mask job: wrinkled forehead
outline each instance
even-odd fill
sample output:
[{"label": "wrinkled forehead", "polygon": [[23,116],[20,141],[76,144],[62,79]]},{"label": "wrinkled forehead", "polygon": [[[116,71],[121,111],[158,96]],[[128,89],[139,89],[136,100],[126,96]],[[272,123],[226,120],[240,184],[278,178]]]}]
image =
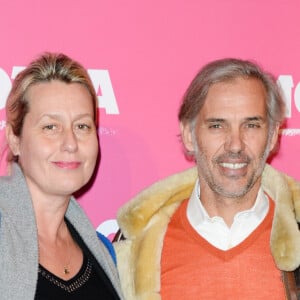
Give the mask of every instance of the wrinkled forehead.
[{"label": "wrinkled forehead", "polygon": [[219,115],[222,115],[226,113],[232,113],[243,115],[251,114],[266,115],[266,104],[267,94],[264,85],[257,79],[252,79],[236,78],[238,79],[224,82],[218,82],[211,85],[208,91],[203,105],[200,112],[207,114],[208,113],[215,113]]}]

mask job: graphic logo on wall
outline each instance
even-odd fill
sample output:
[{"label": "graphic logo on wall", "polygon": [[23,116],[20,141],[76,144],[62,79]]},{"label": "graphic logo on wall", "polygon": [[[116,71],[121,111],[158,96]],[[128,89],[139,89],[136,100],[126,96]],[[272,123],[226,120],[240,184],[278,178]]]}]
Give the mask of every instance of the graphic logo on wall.
[{"label": "graphic logo on wall", "polygon": [[[286,116],[287,118],[291,118],[294,112],[293,111],[293,100],[294,102],[295,108],[297,112],[295,113],[300,113],[300,82],[295,86],[294,83],[292,75],[280,75],[277,80],[277,82],[281,88],[282,90],[286,105]],[[292,136],[296,135],[300,135],[300,128],[287,128],[282,131],[282,134]],[[294,98],[292,94],[292,89],[295,87],[294,92]]]},{"label": "graphic logo on wall", "polygon": [[[110,77],[108,70],[90,69],[88,71],[94,87],[98,95],[99,104],[99,108],[103,108],[106,114],[115,115],[119,115],[119,110],[115,95]],[[17,75],[21,71],[26,67],[14,66],[10,77],[1,67],[0,69],[0,109],[4,108],[7,97],[10,91],[12,85],[12,81]],[[1,121],[0,125],[0,129],[2,129],[3,122]],[[98,94],[101,93],[101,95]]]}]

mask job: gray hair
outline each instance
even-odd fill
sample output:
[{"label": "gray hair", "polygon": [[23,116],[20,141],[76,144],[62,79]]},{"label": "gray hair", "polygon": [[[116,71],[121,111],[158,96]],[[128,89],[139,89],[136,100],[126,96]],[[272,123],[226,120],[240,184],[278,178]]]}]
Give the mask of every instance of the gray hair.
[{"label": "gray hair", "polygon": [[179,121],[184,124],[189,123],[193,129],[196,117],[202,108],[205,102],[210,86],[216,83],[232,81],[237,78],[256,79],[262,83],[266,91],[267,97],[266,101],[267,109],[267,114],[270,126],[270,131],[273,131],[276,125],[282,123],[285,117],[285,104],[280,89],[272,75],[264,71],[255,63],[250,61],[231,58],[226,58],[211,62],[204,66],[198,73],[192,81],[184,95],[178,115]]}]

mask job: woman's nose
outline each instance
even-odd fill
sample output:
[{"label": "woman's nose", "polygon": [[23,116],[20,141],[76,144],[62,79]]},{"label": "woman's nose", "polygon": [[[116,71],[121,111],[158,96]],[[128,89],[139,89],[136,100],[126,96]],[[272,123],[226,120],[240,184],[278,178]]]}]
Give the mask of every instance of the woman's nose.
[{"label": "woman's nose", "polygon": [[78,143],[77,138],[73,130],[69,129],[67,131],[66,129],[63,135],[62,148],[63,151],[75,152],[76,151],[78,147]]}]

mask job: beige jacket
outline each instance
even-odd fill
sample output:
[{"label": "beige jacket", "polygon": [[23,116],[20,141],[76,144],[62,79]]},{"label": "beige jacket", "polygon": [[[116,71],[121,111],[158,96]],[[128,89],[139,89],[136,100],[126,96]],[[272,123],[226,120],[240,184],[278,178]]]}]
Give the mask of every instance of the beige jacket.
[{"label": "beige jacket", "polygon": [[[192,168],[164,179],[144,190],[120,209],[118,215],[118,223],[126,240],[120,241],[114,244],[117,255],[117,262],[122,286],[126,299],[134,299],[153,300],[160,299],[160,262],[163,242],[168,222],[182,201],[190,197],[197,177],[197,168]],[[279,270],[290,271],[296,269],[300,264],[300,233],[296,222],[300,222],[300,183],[267,165],[263,173],[262,182],[262,188],[276,203],[270,243],[271,251]]]}]

